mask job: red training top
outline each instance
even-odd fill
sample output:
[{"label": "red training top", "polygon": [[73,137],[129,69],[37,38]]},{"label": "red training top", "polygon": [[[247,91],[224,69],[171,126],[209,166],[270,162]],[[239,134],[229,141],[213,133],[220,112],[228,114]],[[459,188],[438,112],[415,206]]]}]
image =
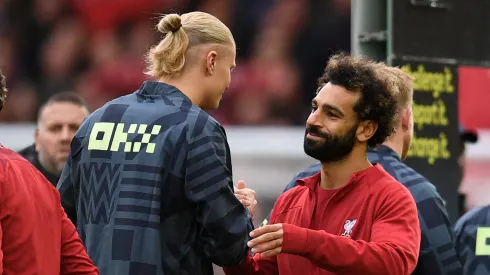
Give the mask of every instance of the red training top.
[{"label": "red training top", "polygon": [[51,275],[66,274],[99,274],[98,270],[89,258],[72,222],[67,217],[62,207],[59,193],[43,175],[26,160],[11,150],[0,145],[0,274],[30,275],[35,274]]},{"label": "red training top", "polygon": [[250,254],[243,264],[236,267],[224,268],[226,275],[241,275],[256,274],[271,275],[275,274],[288,275],[307,274],[312,275],[349,274],[378,275],[382,274],[399,275],[410,274],[415,269],[419,252],[421,236],[416,204],[408,190],[385,171],[378,163],[371,167],[353,174],[346,185],[336,190],[324,190],[320,188],[320,173],[308,178],[298,181],[299,186],[289,190],[279,197],[271,215],[271,223],[282,223],[284,235],[281,253],[275,257],[263,258],[257,253],[253,258]]}]

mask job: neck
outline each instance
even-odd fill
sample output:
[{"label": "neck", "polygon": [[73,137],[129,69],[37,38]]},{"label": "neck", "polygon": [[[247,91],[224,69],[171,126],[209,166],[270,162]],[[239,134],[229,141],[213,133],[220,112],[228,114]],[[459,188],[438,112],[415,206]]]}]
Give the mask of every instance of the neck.
[{"label": "neck", "polygon": [[383,145],[388,147],[391,149],[401,158],[403,150],[403,143],[404,143],[403,139],[403,135],[401,133],[401,129],[399,132],[398,130],[390,136],[383,144]]},{"label": "neck", "polygon": [[367,148],[363,146],[354,146],[354,148],[350,154],[344,159],[334,162],[322,163],[321,180],[320,184],[321,188],[329,190],[341,188],[343,186],[348,183],[349,180],[354,173],[355,173],[363,170],[373,165],[367,160]]},{"label": "neck", "polygon": [[180,90],[184,94],[189,98],[194,105],[201,106],[203,100],[202,95],[200,88],[195,85],[195,81],[189,81],[189,79],[196,79],[192,76],[186,76],[182,75],[175,77],[159,80],[162,82],[173,86]]}]

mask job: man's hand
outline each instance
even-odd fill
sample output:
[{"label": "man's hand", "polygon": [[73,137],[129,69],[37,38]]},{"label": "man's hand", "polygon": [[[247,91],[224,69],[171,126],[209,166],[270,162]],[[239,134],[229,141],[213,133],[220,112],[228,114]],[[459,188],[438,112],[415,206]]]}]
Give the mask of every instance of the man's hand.
[{"label": "man's hand", "polygon": [[239,181],[234,189],[234,193],[237,198],[242,204],[243,205],[247,207],[253,218],[255,214],[255,209],[257,204],[256,195],[255,191],[246,187],[244,181]]},{"label": "man's hand", "polygon": [[283,228],[282,224],[273,224],[271,225],[266,225],[256,229],[251,232],[250,235],[253,239],[247,243],[250,248],[251,248],[253,253],[260,253],[262,257],[271,257],[276,255],[280,253],[282,249],[283,239]]}]

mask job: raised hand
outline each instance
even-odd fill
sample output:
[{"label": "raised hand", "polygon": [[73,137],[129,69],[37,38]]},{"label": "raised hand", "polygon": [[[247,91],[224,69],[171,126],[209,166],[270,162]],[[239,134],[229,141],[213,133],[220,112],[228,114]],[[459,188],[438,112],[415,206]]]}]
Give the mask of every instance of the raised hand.
[{"label": "raised hand", "polygon": [[247,207],[253,218],[255,214],[255,209],[257,204],[256,195],[255,191],[249,188],[246,188],[245,182],[241,180],[237,183],[237,185],[234,189],[234,193],[237,198],[243,205]]}]

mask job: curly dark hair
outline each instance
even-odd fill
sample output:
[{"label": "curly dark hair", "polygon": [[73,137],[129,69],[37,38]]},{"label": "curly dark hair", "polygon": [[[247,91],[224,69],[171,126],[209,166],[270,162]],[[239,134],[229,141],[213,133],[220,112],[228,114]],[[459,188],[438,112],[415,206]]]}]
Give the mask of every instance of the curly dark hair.
[{"label": "curly dark hair", "polygon": [[355,56],[351,56],[344,53],[334,55],[330,58],[323,74],[319,79],[318,83],[320,88],[329,82],[334,85],[341,86],[353,93],[360,92],[361,96],[359,100],[354,107],[354,111],[358,114],[359,121],[371,120],[377,122],[377,129],[374,135],[368,141],[368,146],[375,147],[384,142],[394,131],[398,115],[398,107],[395,96],[391,92],[386,82],[381,78],[382,74],[376,74],[376,68],[379,68],[379,64],[365,57]]},{"label": "curly dark hair", "polygon": [[1,70],[0,71],[0,111],[1,111],[5,103],[5,102],[7,95],[6,79]]}]

